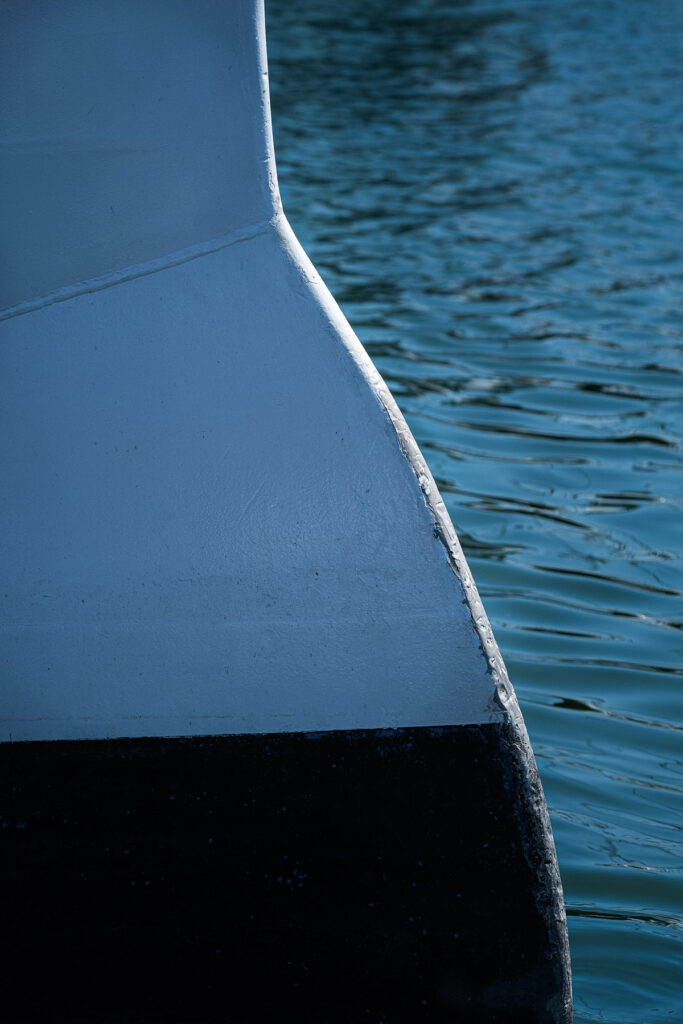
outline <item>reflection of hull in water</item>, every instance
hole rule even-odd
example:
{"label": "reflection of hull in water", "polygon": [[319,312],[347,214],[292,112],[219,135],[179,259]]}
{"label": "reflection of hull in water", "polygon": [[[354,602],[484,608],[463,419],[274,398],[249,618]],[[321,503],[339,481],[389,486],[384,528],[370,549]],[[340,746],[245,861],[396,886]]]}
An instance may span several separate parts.
{"label": "reflection of hull in water", "polygon": [[[6,8],[10,187],[5,197],[14,256],[4,295],[3,333],[6,520],[2,757],[10,787],[3,800],[10,899],[2,997],[13,1019],[118,1019],[134,1005],[143,1019],[327,1019],[566,1021],[569,990],[566,929],[547,814],[517,704],[448,516],[396,405],[280,214],[270,140],[259,5],[180,0],[159,11],[155,3],[65,2]],[[36,174],[50,156],[51,186],[38,192]]]}

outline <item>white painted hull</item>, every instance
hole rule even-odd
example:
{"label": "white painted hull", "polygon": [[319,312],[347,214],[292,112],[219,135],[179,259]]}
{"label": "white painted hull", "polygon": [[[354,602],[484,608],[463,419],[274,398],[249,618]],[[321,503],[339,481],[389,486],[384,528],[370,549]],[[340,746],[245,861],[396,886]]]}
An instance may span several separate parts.
{"label": "white painted hull", "polygon": [[[267,177],[260,189],[247,188],[239,166],[216,193],[214,217],[197,212],[210,236],[195,243],[196,226],[169,204],[161,230],[159,211],[142,207],[152,166],[158,192],[188,203],[167,156],[170,143],[154,149],[155,132],[176,132],[175,122],[157,124],[159,99],[176,102],[188,27],[204,17],[236,49],[225,4],[176,5],[161,38],[131,52],[137,94],[127,94],[108,53],[148,30],[155,5],[124,5],[130,25],[108,25],[109,5],[69,3],[36,5],[72,62],[42,69],[26,57],[8,91],[17,120],[7,139],[12,208],[18,267],[4,286],[15,302],[3,312],[3,563],[5,570],[2,676],[12,684],[1,715],[4,740],[93,738],[435,725],[495,721],[502,715],[497,689],[505,686],[504,670],[442,502],[394,401],[280,213],[262,85],[253,87],[250,119],[240,105],[227,134],[222,119],[231,91],[245,87],[209,60],[194,80],[195,105],[217,132],[209,158],[224,166],[239,147],[262,146]],[[84,120],[73,37],[85,19],[96,54],[88,53],[89,103],[105,105],[112,125]],[[35,135],[41,129],[55,197],[34,194]],[[45,95],[51,121],[18,122],[24,91]],[[173,150],[187,175],[198,177],[203,166],[185,168],[194,138],[173,139]],[[244,15],[236,28],[255,52],[252,20]],[[51,76],[57,73],[69,102],[54,106]],[[18,37],[30,36],[24,13],[8,18]],[[106,184],[113,213],[108,230],[100,196]],[[79,171],[75,175],[69,140],[78,135]],[[149,63],[159,79],[140,95]],[[177,118],[189,117],[194,101],[185,95]],[[32,216],[36,200],[43,206],[47,227]],[[63,260],[55,257],[55,240],[67,249]],[[227,94],[213,97],[214,77]],[[91,219],[84,224],[80,191]],[[50,291],[30,295],[37,282]]]}
{"label": "white painted hull", "polygon": [[[262,11],[258,0],[62,0],[3,5],[3,213],[8,271],[2,283],[2,618],[0,749],[4,777],[0,813],[11,826],[0,869],[13,894],[0,956],[6,965],[3,1003],[16,1020],[82,1020],[100,990],[116,989],[98,1018],[124,1020],[147,960],[145,1019],[231,1020],[269,1020],[258,964],[270,963],[278,991],[278,1019],[345,1022],[390,1011],[390,1020],[522,1020],[567,1024],[570,1002],[566,925],[547,811],[516,699],[444,505],[397,405],[291,231],[280,209],[270,132]],[[289,857],[298,864],[296,898],[280,887]],[[231,957],[229,970],[213,961],[206,938]],[[67,983],[75,961],[91,981],[78,987]],[[30,987],[35,970],[50,980],[45,998]],[[344,978],[345,1000],[335,1002],[336,971]]]}
{"label": "white painted hull", "polygon": [[138,268],[4,321],[3,357],[9,392],[4,403],[8,509],[4,558],[7,573],[4,678],[20,681],[3,715],[5,739],[65,739],[436,725],[493,721],[502,715],[471,607],[450,552],[434,528],[446,519],[428,471],[411,451],[413,442],[388,392],[281,216],[186,259],[177,253],[161,269]]}

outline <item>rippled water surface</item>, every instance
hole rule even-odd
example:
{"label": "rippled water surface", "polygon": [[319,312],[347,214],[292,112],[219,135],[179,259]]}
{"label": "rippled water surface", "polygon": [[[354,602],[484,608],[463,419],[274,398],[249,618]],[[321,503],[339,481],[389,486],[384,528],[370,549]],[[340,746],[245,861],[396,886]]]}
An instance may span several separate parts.
{"label": "rippled water surface", "polygon": [[683,483],[683,2],[639,0],[540,3],[347,0],[268,0],[267,15],[275,140],[284,210],[396,397],[433,470],[469,560],[525,714],[550,806],[568,908],[577,1020],[624,1024],[683,1019],[683,811],[681,706],[683,621],[681,560]]}

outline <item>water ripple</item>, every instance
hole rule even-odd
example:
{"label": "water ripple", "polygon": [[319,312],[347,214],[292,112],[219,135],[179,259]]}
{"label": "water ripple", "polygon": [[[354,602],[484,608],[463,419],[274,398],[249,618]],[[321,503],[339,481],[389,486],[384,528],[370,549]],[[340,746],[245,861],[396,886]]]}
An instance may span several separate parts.
{"label": "water ripple", "polygon": [[639,1024],[680,1018],[683,762],[680,739],[683,644],[683,326],[683,7],[660,0],[547,2],[416,0],[348,0],[342,18],[333,5],[268,0],[274,128],[284,209],[396,396],[428,459],[458,531],[520,697],[549,800],[568,905],[577,1020]]}

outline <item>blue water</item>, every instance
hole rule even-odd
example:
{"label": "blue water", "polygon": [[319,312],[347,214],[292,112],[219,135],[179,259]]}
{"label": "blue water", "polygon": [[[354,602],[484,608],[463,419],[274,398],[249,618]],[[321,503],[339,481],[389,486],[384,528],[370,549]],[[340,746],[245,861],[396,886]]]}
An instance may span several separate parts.
{"label": "blue water", "polygon": [[522,706],[548,799],[565,890],[572,951],[576,1021],[632,1024],[683,1020],[683,738],[680,726],[683,655],[683,2],[648,0],[538,3],[345,0],[268,0],[267,15],[275,142],[283,200],[290,221],[396,396],[440,486],[468,558]]}

